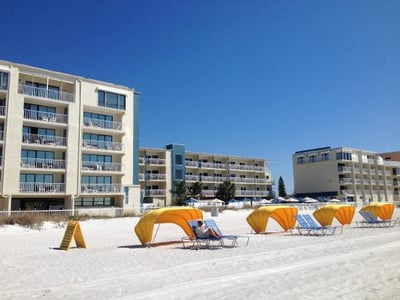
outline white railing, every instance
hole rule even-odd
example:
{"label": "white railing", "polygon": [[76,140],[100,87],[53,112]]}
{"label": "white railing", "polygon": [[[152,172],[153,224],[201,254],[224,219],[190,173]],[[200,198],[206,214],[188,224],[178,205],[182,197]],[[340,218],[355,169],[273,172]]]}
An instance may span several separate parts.
{"label": "white railing", "polygon": [[60,169],[65,169],[65,160],[44,159],[34,158],[21,158],[21,167],[26,168],[41,168]]}
{"label": "white railing", "polygon": [[165,159],[155,158],[146,158],[145,162],[147,163],[145,164],[152,164],[161,165],[165,165],[166,160]]}
{"label": "white railing", "polygon": [[20,183],[19,188],[20,193],[61,193],[65,192],[65,184],[63,183],[48,183],[28,182],[24,182]]}
{"label": "white railing", "polygon": [[115,151],[122,151],[122,143],[116,142],[111,142],[95,140],[94,140],[87,139],[83,140],[83,146],[84,148],[97,149],[101,149]]}
{"label": "white railing", "polygon": [[118,130],[122,130],[122,123],[118,122],[111,121],[105,120],[96,119],[92,118],[84,118],[84,120],[83,121],[85,126],[92,127],[96,127],[106,129]]}
{"label": "white railing", "polygon": [[121,193],[122,191],[122,185],[120,184],[82,184],[81,188],[81,192],[84,193]]}
{"label": "white railing", "polygon": [[23,136],[23,143],[25,143],[32,144],[30,143],[39,144],[51,145],[62,146],[66,146],[67,144],[67,138],[59,136],[46,135],[34,134],[24,133]]}
{"label": "white railing", "polygon": [[53,113],[49,112],[45,112],[33,110],[29,110],[25,109],[24,112],[24,117],[25,119],[42,121],[45,122],[57,123],[66,124],[68,123],[68,115]]}
{"label": "white railing", "polygon": [[153,189],[151,190],[145,190],[145,196],[165,196],[166,194],[166,190],[164,189]]}
{"label": "white railing", "polygon": [[165,180],[166,178],[166,174],[146,174],[145,177],[146,180]]}
{"label": "white railing", "polygon": [[121,172],[122,168],[122,164],[120,163],[111,163],[99,162],[83,161],[82,164],[82,170],[85,171],[104,171],[117,172]]}
{"label": "white railing", "polygon": [[75,99],[74,94],[62,91],[53,90],[44,88],[40,88],[27,85],[20,84],[18,87],[18,93],[36,97],[46,98],[49,99],[62,101],[67,102],[75,102]]}

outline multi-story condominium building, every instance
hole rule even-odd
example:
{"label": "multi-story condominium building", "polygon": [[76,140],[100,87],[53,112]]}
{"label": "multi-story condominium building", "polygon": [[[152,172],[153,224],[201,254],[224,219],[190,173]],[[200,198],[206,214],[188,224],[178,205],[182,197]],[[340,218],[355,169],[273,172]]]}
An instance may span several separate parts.
{"label": "multi-story condominium building", "polygon": [[133,207],[140,204],[140,191],[138,175],[137,98],[135,91],[127,87],[34,67],[4,61],[0,61],[0,185],[0,210],[20,210],[62,208],[68,209],[111,206],[126,207]]}
{"label": "multi-story condominium building", "polygon": [[371,151],[342,147],[335,148],[327,147],[300,151],[293,153],[294,186],[296,196],[327,197],[337,197],[363,204],[373,201],[389,202],[394,201],[400,201],[400,196],[399,190],[400,184],[400,161],[392,159],[394,153],[378,154]]}
{"label": "multi-story condominium building", "polygon": [[210,154],[186,151],[184,145],[171,144],[166,146],[165,149],[145,148],[140,147],[139,164],[139,177],[143,200],[158,205],[170,205],[172,202],[172,196],[171,191],[174,182],[184,181],[189,190],[196,182],[202,183],[202,199],[215,198],[218,187],[223,181],[229,181],[235,184],[236,189],[235,194],[235,198],[240,199],[246,198],[257,199],[267,197],[272,197],[272,181],[271,172],[267,169],[265,160],[261,159],[215,154]]}

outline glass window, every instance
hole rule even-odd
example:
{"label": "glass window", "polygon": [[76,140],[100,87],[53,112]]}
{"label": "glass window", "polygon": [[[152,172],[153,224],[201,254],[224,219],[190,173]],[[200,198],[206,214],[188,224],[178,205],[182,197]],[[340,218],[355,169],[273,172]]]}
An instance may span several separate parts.
{"label": "glass window", "polygon": [[105,103],[105,92],[103,91],[99,91],[98,94],[98,105],[101,106],[106,106]]}
{"label": "glass window", "polygon": [[8,73],[2,72],[0,72],[0,89],[4,90],[8,90],[8,77],[9,77]]}
{"label": "glass window", "polygon": [[175,169],[175,179],[179,180],[183,179],[183,171],[181,169],[177,169],[176,171]]}
{"label": "glass window", "polygon": [[182,156],[183,155],[178,154],[176,155],[175,156],[175,163],[181,165],[182,165],[182,159],[183,161]]}
{"label": "glass window", "polygon": [[113,93],[112,92],[98,91],[98,105],[100,106],[107,107],[115,109],[125,110],[126,102],[126,96],[124,95]]}

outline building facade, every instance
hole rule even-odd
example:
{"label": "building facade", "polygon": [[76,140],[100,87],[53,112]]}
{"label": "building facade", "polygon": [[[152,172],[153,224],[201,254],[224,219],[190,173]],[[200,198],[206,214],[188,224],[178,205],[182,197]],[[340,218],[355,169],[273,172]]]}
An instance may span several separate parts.
{"label": "building facade", "polygon": [[133,175],[138,173],[137,95],[134,90],[127,87],[15,63],[0,60],[0,177],[0,210],[24,210],[61,208],[70,209],[86,207],[134,207],[140,205],[140,191],[138,177]]}
{"label": "building facade", "polygon": [[[400,196],[399,190],[400,184],[400,161],[386,158],[390,155],[383,155],[370,151],[344,147],[333,148],[329,147],[323,148],[312,149],[295,152],[292,157],[294,174],[294,187],[296,196],[325,197],[337,197],[363,204],[373,201],[385,202],[400,201]],[[391,155],[391,158],[397,156]]]}
{"label": "building facade", "polygon": [[223,181],[229,181],[235,184],[236,189],[235,194],[235,198],[240,199],[248,198],[253,199],[268,198],[273,196],[272,187],[273,183],[271,173],[263,159],[252,158],[215,154],[211,154],[186,151],[184,145],[171,144],[162,149],[140,147],[139,164],[139,175],[143,202],[151,203],[160,206],[173,204],[173,196],[171,192],[174,182],[185,182],[186,187],[189,189],[197,182],[202,183],[202,191],[201,195],[202,199],[210,199],[215,198],[218,187]]}

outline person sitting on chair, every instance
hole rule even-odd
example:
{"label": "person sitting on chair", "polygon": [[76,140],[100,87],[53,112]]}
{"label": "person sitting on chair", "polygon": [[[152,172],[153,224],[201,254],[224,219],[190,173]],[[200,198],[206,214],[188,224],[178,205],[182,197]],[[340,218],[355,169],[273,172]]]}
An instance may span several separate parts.
{"label": "person sitting on chair", "polygon": [[198,220],[197,222],[197,226],[195,228],[195,233],[197,237],[201,238],[205,238],[212,237],[219,238],[221,237],[215,230],[211,228],[207,228],[202,220]]}

